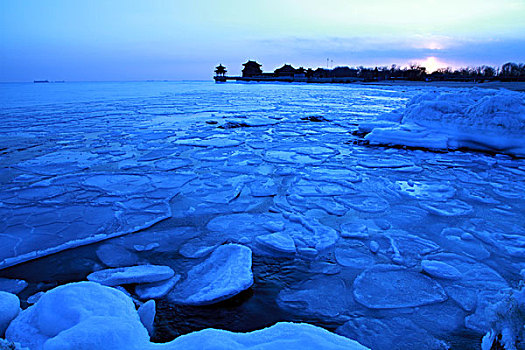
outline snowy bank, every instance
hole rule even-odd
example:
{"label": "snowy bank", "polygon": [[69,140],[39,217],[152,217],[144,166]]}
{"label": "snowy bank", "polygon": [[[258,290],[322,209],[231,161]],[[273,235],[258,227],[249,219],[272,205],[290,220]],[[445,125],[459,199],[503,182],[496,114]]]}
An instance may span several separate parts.
{"label": "snowy bank", "polygon": [[454,93],[439,93],[435,92],[427,93],[416,96],[407,104],[406,108],[402,113],[398,111],[381,116],[375,122],[368,122],[360,126],[360,131],[365,133],[370,132],[364,138],[374,145],[387,145],[404,146],[440,150],[466,148],[487,151],[501,152],[518,156],[525,157],[525,93],[506,91],[483,91],[476,89],[460,90]]}
{"label": "snowy bank", "polygon": [[[80,282],[60,286],[44,293],[36,304],[22,311],[10,324],[6,332],[6,340],[16,342],[32,350],[96,349],[100,350],[109,349],[145,350],[150,349],[178,350],[207,349],[256,349],[260,350],[305,349],[363,350],[368,349],[352,340],[308,324],[280,323],[268,328],[248,333],[234,333],[222,330],[207,329],[182,336],[168,343],[158,344],[150,342],[148,331],[141,321],[140,317],[131,299],[119,290],[92,282]],[[151,316],[146,325],[151,326]],[[146,314],[151,315],[150,309]]]}

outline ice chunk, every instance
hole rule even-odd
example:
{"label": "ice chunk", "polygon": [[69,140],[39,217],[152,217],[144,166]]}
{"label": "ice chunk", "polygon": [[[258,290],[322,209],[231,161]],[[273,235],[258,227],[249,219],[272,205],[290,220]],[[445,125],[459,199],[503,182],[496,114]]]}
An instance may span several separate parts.
{"label": "ice chunk", "polygon": [[109,286],[114,286],[124,284],[135,284],[156,282],[166,280],[174,276],[174,272],[169,266],[149,265],[137,265],[139,266],[123,267],[119,268],[102,270],[91,273],[87,277],[88,280]]}
{"label": "ice chunk", "polygon": [[358,164],[364,167],[371,168],[395,168],[410,167],[414,166],[414,163],[408,160],[404,159],[391,158],[385,157],[387,158],[369,159],[362,159],[358,161]]}
{"label": "ice chunk", "polygon": [[474,90],[466,90],[452,93],[428,93],[416,97],[408,103],[401,122],[398,126],[388,126],[376,127],[365,138],[372,144],[402,145],[406,146],[445,150],[466,147],[473,149],[482,150],[498,151],[521,156],[525,155],[525,144],[522,139],[525,134],[525,101],[524,94],[505,90],[493,92]]}
{"label": "ice chunk", "polygon": [[[111,334],[117,334],[124,329],[132,327],[134,335],[126,341],[149,340],[146,329],[142,325],[131,299],[118,290],[91,282],[79,282],[58,287],[45,293],[36,304],[22,311],[16,319],[12,321],[6,332],[6,339],[17,342],[31,349],[70,349],[82,344],[85,348],[89,348],[89,337],[95,337],[101,342],[93,348],[108,349],[116,339],[122,336],[105,338],[108,343],[102,342],[101,333],[107,336]],[[121,346],[127,343],[116,343]],[[125,341],[121,337],[120,342]]]}
{"label": "ice chunk", "polygon": [[351,289],[343,279],[336,277],[321,276],[298,284],[292,287],[281,290],[277,299],[278,305],[282,308],[304,317],[331,320],[345,320],[345,315],[349,314],[351,309],[356,307],[351,295],[350,290]]}
{"label": "ice chunk", "polygon": [[2,291],[10,293],[17,294],[24,290],[28,285],[27,281],[17,279],[13,279],[3,278],[0,277],[0,291]]}
{"label": "ice chunk", "polygon": [[366,268],[370,266],[375,262],[369,250],[364,246],[359,247],[340,247],[336,248],[335,252],[335,256],[338,263],[343,266],[348,267],[360,268],[361,269]]}
{"label": "ice chunk", "polygon": [[139,317],[141,322],[148,331],[149,335],[153,335],[154,331],[154,321],[156,313],[156,305],[155,300],[150,300],[145,303],[139,307],[138,312]]}
{"label": "ice chunk", "polygon": [[172,290],[176,283],[180,280],[181,276],[180,275],[176,275],[171,278],[167,280],[152,283],[140,284],[135,287],[135,292],[141,300],[158,299],[163,297]]}
{"label": "ice chunk", "polygon": [[220,148],[238,146],[242,144],[242,141],[220,137],[211,137],[213,138],[202,139],[198,138],[188,139],[184,139],[176,140],[175,143],[180,145],[184,145],[200,147]]}
{"label": "ice chunk", "polygon": [[344,205],[349,207],[355,210],[367,213],[380,213],[386,211],[389,207],[389,203],[384,199],[374,195],[348,195],[344,196],[336,197],[336,200]]}
{"label": "ice chunk", "polygon": [[432,277],[454,280],[461,279],[462,276],[460,271],[459,271],[454,267],[445,263],[439,261],[429,260],[423,260],[421,263],[422,270]]}
{"label": "ice chunk", "polygon": [[490,253],[484,246],[481,242],[476,239],[473,235],[458,228],[444,228],[441,233],[451,244],[446,248],[468,256],[478,260],[483,260],[489,257]]}
{"label": "ice chunk", "polygon": [[222,240],[218,242],[212,243],[202,240],[202,238],[196,238],[187,242],[179,248],[179,253],[183,256],[187,258],[200,258],[205,256],[209,254],[214,250],[221,244],[223,243]]}
{"label": "ice chunk", "polygon": [[342,238],[344,238],[367,239],[369,236],[368,232],[368,228],[365,224],[361,223],[344,223],[340,226],[341,230],[340,233]]}
{"label": "ice chunk", "polygon": [[135,254],[129,251],[123,247],[119,245],[111,244],[103,244],[95,251],[98,257],[106,266],[113,267],[119,267],[133,265],[137,264],[139,259]]}
{"label": "ice chunk", "polygon": [[462,201],[456,199],[452,199],[445,202],[430,202],[432,201],[419,202],[420,206],[425,209],[434,214],[440,216],[459,216],[471,214],[473,210],[472,206]]}
{"label": "ice chunk", "polygon": [[411,181],[396,181],[396,185],[398,186],[398,191],[408,196],[417,198],[418,199],[436,201],[444,201],[453,197],[454,197],[456,191],[454,187],[450,185],[446,185],[441,183],[427,183]]}
{"label": "ice chunk", "polygon": [[236,244],[228,244],[217,248],[206,261],[194,267],[189,271],[185,280],[180,283],[168,294],[168,298],[174,302],[187,305],[203,305],[212,304],[229,298],[249,288],[253,283],[253,275],[251,270],[252,264],[252,252],[248,247]]}
{"label": "ice chunk", "polygon": [[337,329],[337,333],[356,340],[374,350],[393,350],[416,349],[441,350],[449,349],[449,346],[444,342],[437,339],[428,332],[415,324],[408,319],[399,317],[388,319],[358,317],[349,321]]}
{"label": "ice chunk", "polygon": [[20,301],[18,297],[14,294],[6,292],[0,291],[0,337],[3,337],[6,330],[9,325],[14,318],[19,314],[20,310]]}
{"label": "ice chunk", "polygon": [[447,296],[441,285],[428,277],[418,273],[399,266],[391,265],[376,265],[362,272],[354,281],[354,294],[356,301],[371,309],[380,309],[412,307],[430,304],[440,302],[446,300]]}
{"label": "ice chunk", "polygon": [[258,236],[256,239],[258,243],[265,247],[278,252],[290,254],[294,254],[296,251],[296,247],[293,239],[287,234],[283,232],[277,232],[271,234]]}

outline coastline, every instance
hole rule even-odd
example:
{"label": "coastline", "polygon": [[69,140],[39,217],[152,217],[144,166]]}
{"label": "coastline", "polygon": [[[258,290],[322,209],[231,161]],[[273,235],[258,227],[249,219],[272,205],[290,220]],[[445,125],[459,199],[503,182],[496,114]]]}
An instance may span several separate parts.
{"label": "coastline", "polygon": [[364,82],[356,82],[353,84],[366,85],[393,86],[434,86],[438,87],[461,88],[471,88],[476,87],[481,88],[498,89],[502,88],[515,91],[525,91],[525,82],[506,82],[496,81],[480,83],[468,82],[444,81],[419,81],[397,80],[384,80],[386,81]]}

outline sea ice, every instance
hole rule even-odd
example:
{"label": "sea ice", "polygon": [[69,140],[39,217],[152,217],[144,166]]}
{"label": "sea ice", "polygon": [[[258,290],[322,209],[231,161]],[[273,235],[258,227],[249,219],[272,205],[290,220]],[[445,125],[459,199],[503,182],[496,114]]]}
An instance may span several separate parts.
{"label": "sea ice", "polygon": [[362,272],[354,281],[354,294],[356,301],[369,308],[376,309],[383,309],[413,307],[435,303],[446,300],[447,296],[441,285],[428,277],[420,273],[412,271],[402,267],[393,265],[376,265]]}
{"label": "sea ice", "polygon": [[387,319],[375,318],[356,317],[346,323],[337,329],[337,333],[356,340],[374,350],[397,350],[414,349],[445,350],[450,348],[445,342],[437,339],[428,332],[412,322],[408,319],[400,317],[396,317]]}
{"label": "sea ice", "polygon": [[135,287],[135,293],[141,300],[158,299],[163,297],[170,292],[178,281],[180,280],[181,276],[178,274],[167,280],[157,282],[140,284]]}
{"label": "sea ice", "polygon": [[340,226],[341,232],[340,230],[341,237],[345,238],[366,239],[369,237],[368,231],[368,227],[364,224],[362,223],[344,223]]}
{"label": "sea ice", "polygon": [[335,257],[337,262],[341,265],[346,267],[350,267],[362,269],[370,266],[374,263],[374,259],[371,254],[369,249],[364,245],[358,247],[349,247],[345,246],[339,247],[335,249]]}
{"label": "sea ice", "polygon": [[6,330],[9,325],[14,318],[19,314],[20,310],[20,301],[18,297],[14,294],[6,292],[0,291],[0,337],[3,337]]}
{"label": "sea ice", "polygon": [[236,244],[227,244],[219,247],[211,254],[209,258],[202,263],[192,268],[187,274],[187,278],[177,285],[168,295],[168,299],[176,303],[188,305],[204,305],[216,303],[220,301],[225,300],[251,287],[253,283],[253,275],[251,270],[252,264],[252,252],[248,247]]}
{"label": "sea ice", "polygon": [[374,195],[366,195],[348,195],[336,197],[336,201],[355,210],[362,212],[369,213],[381,213],[385,211],[389,208],[389,203],[384,199]]}
{"label": "sea ice", "polygon": [[525,156],[525,145],[523,138],[525,131],[525,99],[522,93],[503,90],[493,92],[472,89],[451,93],[428,93],[414,97],[407,105],[399,125],[395,126],[380,125],[372,130],[365,138],[372,144],[400,145],[445,150],[466,147],[473,149],[496,151],[521,156]]}
{"label": "sea ice", "polygon": [[139,260],[138,256],[119,245],[111,244],[102,244],[96,251],[97,256],[106,266],[111,267],[120,267],[133,265],[137,264]]}
{"label": "sea ice", "polygon": [[137,311],[141,322],[147,330],[149,335],[153,335],[154,331],[154,321],[156,313],[156,305],[155,300],[150,300],[145,303],[139,307]]}
{"label": "sea ice", "polygon": [[462,275],[456,268],[445,263],[439,261],[427,260],[422,260],[421,263],[422,270],[429,275],[436,278],[447,279],[454,280],[461,279]]}
{"label": "sea ice", "polygon": [[467,203],[464,202],[457,199],[452,199],[445,202],[423,201],[419,202],[419,205],[423,208],[427,210],[431,213],[440,216],[457,216],[468,215],[473,212],[473,207]]}
{"label": "sea ice", "polygon": [[17,294],[24,290],[28,285],[27,281],[16,279],[12,279],[4,278],[0,277],[0,291],[9,292],[7,293]]}
{"label": "sea ice", "polygon": [[356,306],[350,291],[351,289],[343,279],[333,276],[321,276],[298,284],[280,291],[277,300],[278,305],[282,308],[290,311],[303,317],[308,317],[312,319],[323,319],[331,321],[338,320],[344,321],[348,315],[350,310]]}
{"label": "sea ice", "polygon": [[166,280],[174,276],[174,272],[169,266],[149,265],[139,265],[137,266],[124,267],[118,268],[101,270],[92,273],[87,276],[88,280],[109,286],[115,286],[125,284],[136,284],[156,282]]}
{"label": "sea ice", "polygon": [[291,254],[295,254],[296,248],[294,241],[289,235],[284,232],[278,232],[259,236],[256,239],[257,242],[267,248],[281,253]]}
{"label": "sea ice", "polygon": [[[71,349],[85,342],[84,349],[88,349],[90,344],[87,339],[103,332],[106,337],[112,333],[117,333],[128,327],[134,331],[128,334],[136,334],[129,339],[148,339],[147,331],[142,325],[132,300],[124,294],[118,290],[91,282],[79,282],[58,287],[45,293],[36,304],[24,310],[11,323],[6,332],[6,339],[16,342],[33,350],[47,349]],[[107,337],[108,345],[115,345],[111,337]],[[116,345],[124,345],[122,338]],[[99,346],[104,344],[98,336]],[[109,322],[105,324],[100,323],[105,320]],[[97,343],[90,343],[96,348]]]}
{"label": "sea ice", "polygon": [[352,340],[344,337],[338,336],[322,328],[307,324],[301,323],[290,323],[282,322],[267,328],[249,333],[234,333],[226,331],[213,329],[208,329],[188,334],[177,338],[166,346],[166,350],[213,350],[219,348],[226,350],[276,350],[291,349],[314,350],[322,349],[325,350],[366,350],[369,349]]}

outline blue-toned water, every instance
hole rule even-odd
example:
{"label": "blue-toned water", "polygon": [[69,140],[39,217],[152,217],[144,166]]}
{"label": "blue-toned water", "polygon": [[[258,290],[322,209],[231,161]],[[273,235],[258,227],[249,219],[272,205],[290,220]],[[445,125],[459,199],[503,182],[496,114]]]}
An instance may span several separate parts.
{"label": "blue-toned water", "polygon": [[[493,326],[494,315],[490,306],[500,301],[499,291],[518,287],[521,270],[525,268],[525,201],[525,161],[507,156],[472,152],[436,152],[367,146],[357,128],[377,115],[405,107],[406,101],[421,92],[446,91],[431,86],[379,87],[356,85],[257,84],[216,84],[209,82],[133,82],[121,83],[0,84],[0,277],[25,279],[30,285],[19,294],[24,302],[32,294],[67,282],[85,280],[87,273],[107,267],[153,264],[171,266],[187,286],[188,272],[224,242],[246,245],[253,251],[254,286],[231,299],[211,306],[183,306],[169,296],[157,299],[156,340],[170,340],[177,335],[208,327],[245,331],[258,329],[283,320],[314,323],[357,340],[372,348],[442,348],[446,342],[454,348],[479,348],[482,336]],[[135,286],[125,286],[133,296]]]}

